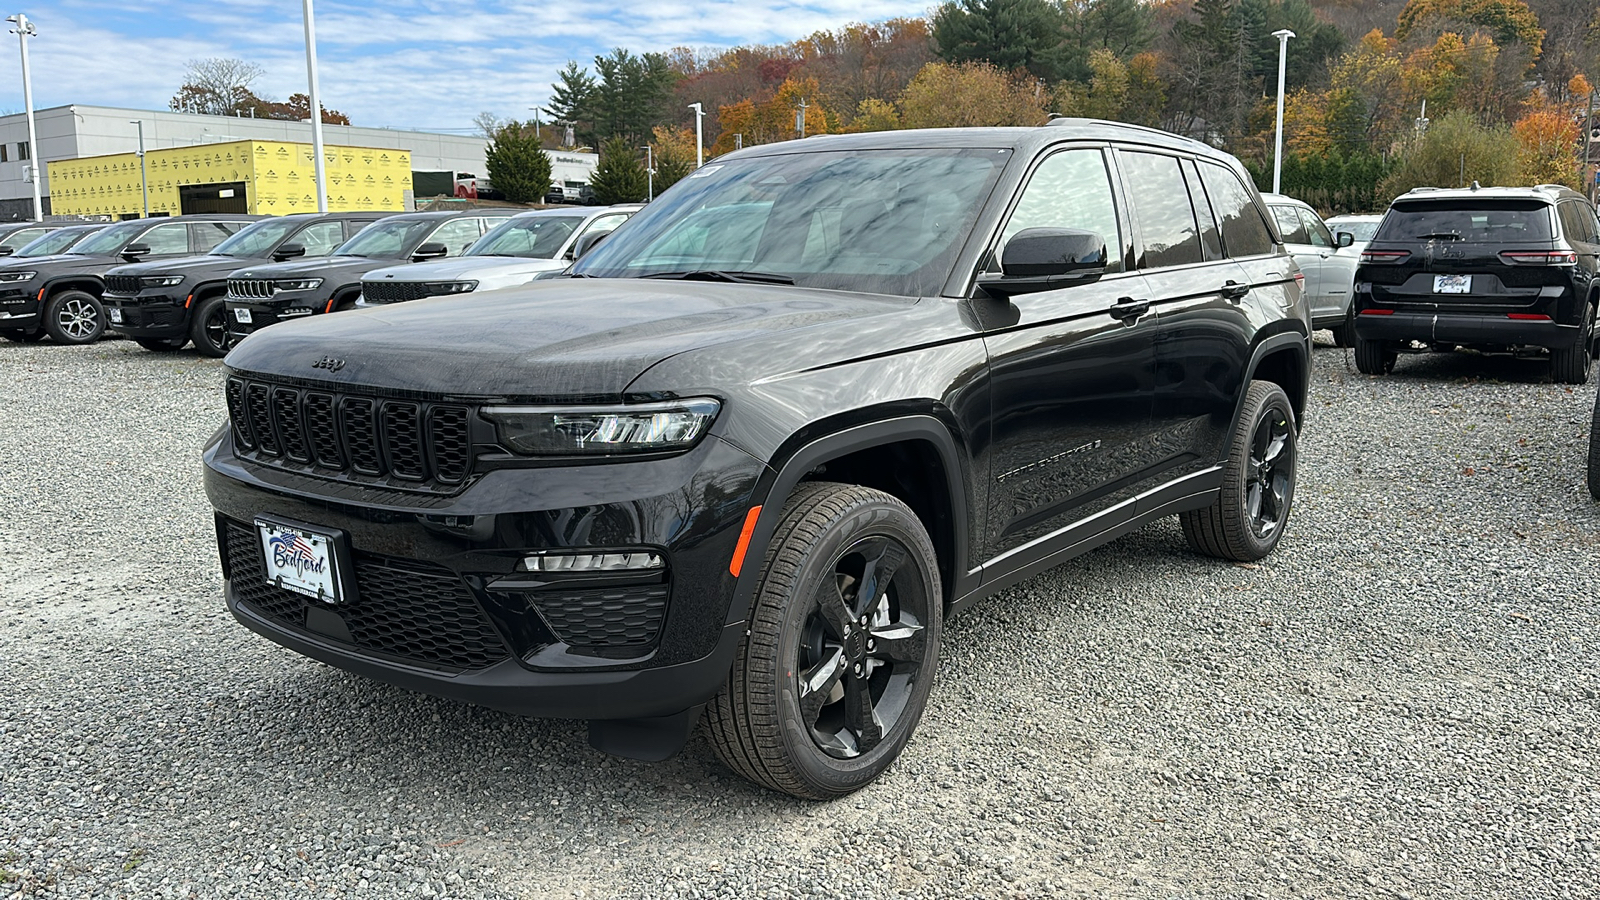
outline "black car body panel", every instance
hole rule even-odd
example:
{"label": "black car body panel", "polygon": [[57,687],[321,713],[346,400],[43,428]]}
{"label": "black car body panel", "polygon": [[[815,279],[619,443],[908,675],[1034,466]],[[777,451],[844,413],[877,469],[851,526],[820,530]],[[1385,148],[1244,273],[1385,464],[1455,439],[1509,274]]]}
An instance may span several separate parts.
{"label": "black car body panel", "polygon": [[[353,213],[314,214],[283,217],[303,222],[302,226],[283,235],[258,256],[207,255],[118,266],[105,273],[106,289],[101,298],[111,318],[109,329],[136,338],[171,339],[189,334],[192,313],[197,301],[226,291],[226,279],[232,272],[251,265],[270,264],[280,247],[296,243],[307,227],[318,223],[339,222],[344,228],[337,245],[352,236],[365,225],[394,214],[385,212],[357,212]],[[164,276],[176,278],[177,283],[150,286],[140,281]]]}
{"label": "black car body panel", "polygon": [[[725,166],[795,155],[955,148],[995,154],[997,170],[964,217],[936,290],[920,297],[753,282],[734,272],[664,279],[573,276],[464,298],[433,298],[268,329],[228,355],[230,425],[204,451],[206,491],[216,511],[230,608],[245,625],[304,654],[390,682],[517,712],[601,720],[670,717],[706,701],[724,682],[784,500],[799,481],[816,478],[868,485],[907,499],[937,547],[948,607],[957,608],[1164,515],[1206,507],[1215,500],[1246,387],[1252,379],[1275,380],[1304,411],[1311,325],[1294,267],[1238,161],[1197,143],[1138,127],[1076,121],[1063,128],[958,130],[839,136],[750,149],[722,158]],[[1109,251],[1114,271],[1047,289],[1010,295],[981,287],[1026,185],[1062,151],[1100,174],[1117,210]],[[664,403],[709,397],[721,404],[703,437],[686,450],[625,456],[517,456],[483,408]],[[1146,153],[1202,199],[1197,165],[1233,182],[1234,214],[1207,220],[1207,258],[1184,264],[1144,264],[1157,238],[1130,211],[1140,195],[1116,177],[1121,153]],[[265,582],[259,517],[325,533],[356,569],[345,609],[306,599]],[[539,577],[516,569],[529,553],[611,549],[659,553],[663,567],[611,577]],[[615,240],[641,240],[695,185],[691,178],[640,213]],[[422,596],[449,595],[448,614],[421,610]],[[575,268],[607,266],[609,240]]]}

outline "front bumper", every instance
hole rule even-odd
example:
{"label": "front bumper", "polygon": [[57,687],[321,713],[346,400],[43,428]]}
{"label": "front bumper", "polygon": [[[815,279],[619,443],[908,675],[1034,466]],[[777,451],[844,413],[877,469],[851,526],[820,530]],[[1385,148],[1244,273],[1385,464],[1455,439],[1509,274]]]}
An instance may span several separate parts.
{"label": "front bumper", "polygon": [[[237,299],[230,295],[226,302],[228,331],[236,340],[279,322],[306,317],[324,312],[328,304],[328,298],[317,299],[309,295],[298,297],[268,300]],[[248,312],[249,322],[240,320],[238,313],[241,309]]]}
{"label": "front bumper", "polygon": [[39,326],[42,322],[42,304],[39,299],[37,288],[32,289],[3,286],[0,290],[0,328],[30,330]]}
{"label": "front bumper", "polygon": [[1390,315],[1358,314],[1354,319],[1357,337],[1370,341],[1402,341],[1415,340],[1432,343],[1503,346],[1530,346],[1561,350],[1571,346],[1579,339],[1580,328],[1574,325],[1562,325],[1550,320],[1511,319],[1504,312],[1476,314],[1397,311]]}
{"label": "front bumper", "polygon": [[186,335],[189,325],[186,295],[152,294],[130,295],[107,292],[101,299],[106,310],[108,330],[136,338],[172,338]]}
{"label": "front bumper", "polygon": [[[228,608],[241,623],[275,642],[315,659],[387,683],[523,715],[608,720],[670,716],[714,697],[726,677],[742,632],[743,610],[732,609],[735,579],[727,570],[753,490],[765,468],[758,460],[713,437],[683,456],[630,463],[494,470],[480,474],[455,496],[408,496],[396,491],[352,490],[336,480],[299,477],[237,458],[227,436],[205,452],[205,487],[216,512]],[[254,521],[260,515],[341,535],[351,562],[350,593],[339,606],[305,598],[267,583]],[[517,561],[532,551],[652,547],[668,560],[665,575],[567,579],[515,571]]]}

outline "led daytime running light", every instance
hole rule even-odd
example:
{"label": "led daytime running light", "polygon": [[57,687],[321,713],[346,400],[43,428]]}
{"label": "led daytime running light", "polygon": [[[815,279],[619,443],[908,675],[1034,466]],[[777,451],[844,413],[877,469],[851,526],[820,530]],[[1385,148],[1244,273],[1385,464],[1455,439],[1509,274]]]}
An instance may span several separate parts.
{"label": "led daytime running light", "polygon": [[536,572],[590,572],[656,570],[664,568],[665,564],[663,557],[659,553],[643,551],[587,553],[552,553],[526,556],[519,565],[519,571]]}
{"label": "led daytime running light", "polygon": [[183,276],[179,275],[170,275],[168,276],[152,276],[140,277],[139,282],[142,287],[167,287],[179,285],[183,280]]}
{"label": "led daytime running light", "polygon": [[697,398],[679,401],[590,407],[485,407],[481,413],[496,424],[500,442],[508,449],[519,454],[561,456],[653,452],[686,449],[698,441],[718,413],[720,402],[710,398]]}
{"label": "led daytime running light", "polygon": [[28,281],[32,279],[36,276],[36,272],[32,271],[20,271],[18,272],[0,272],[0,283],[18,283]]}

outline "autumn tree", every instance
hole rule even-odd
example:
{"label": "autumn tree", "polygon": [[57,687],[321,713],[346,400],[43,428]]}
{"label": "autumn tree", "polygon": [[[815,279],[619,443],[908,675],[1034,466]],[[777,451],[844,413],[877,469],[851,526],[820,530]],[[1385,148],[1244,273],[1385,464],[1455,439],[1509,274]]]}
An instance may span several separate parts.
{"label": "autumn tree", "polygon": [[1517,121],[1511,129],[1517,143],[1517,183],[1530,185],[1557,183],[1577,187],[1581,178],[1579,160],[1580,130],[1572,118],[1553,108],[1546,107],[1535,110]]}
{"label": "autumn tree", "polygon": [[652,142],[655,168],[654,187],[657,195],[689,175],[696,166],[694,135],[688,128],[674,128],[662,125],[654,128]]}
{"label": "autumn tree", "polygon": [[261,100],[251,91],[251,85],[265,72],[262,67],[254,63],[232,58],[207,58],[188,61],[183,83],[168,105],[175,111],[198,114],[231,115],[247,112]]}
{"label": "autumn tree", "polygon": [[1516,183],[1519,144],[1508,127],[1484,124],[1468,111],[1455,111],[1436,119],[1422,135],[1406,143],[1398,163],[1383,184],[1383,192],[1392,197],[1421,186],[1458,187],[1476,181],[1484,185],[1507,185]]}
{"label": "autumn tree", "polygon": [[985,63],[969,62],[959,64],[931,63],[911,82],[900,98],[903,125],[908,128],[998,126],[1036,126],[1044,123],[1048,117],[1044,107],[1045,99],[1032,79],[1019,79]]}
{"label": "autumn tree", "polygon": [[1470,34],[1476,31],[1486,32],[1500,45],[1520,44],[1528,49],[1530,61],[1539,55],[1545,33],[1533,11],[1521,0],[1409,0],[1399,15],[1394,37],[1401,42],[1407,42],[1415,32],[1425,38],[1448,32]]}
{"label": "autumn tree", "polygon": [[500,125],[485,152],[487,175],[492,186],[510,201],[516,203],[533,203],[543,199],[551,186],[552,167],[550,157],[542,150],[532,122],[522,123],[512,120]]}

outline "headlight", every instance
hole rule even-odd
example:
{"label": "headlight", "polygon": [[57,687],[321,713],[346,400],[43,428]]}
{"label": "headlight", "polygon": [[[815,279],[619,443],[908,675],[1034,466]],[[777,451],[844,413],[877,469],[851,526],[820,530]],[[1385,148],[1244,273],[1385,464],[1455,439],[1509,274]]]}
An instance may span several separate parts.
{"label": "headlight", "polygon": [[21,271],[17,272],[0,272],[0,283],[15,283],[24,282],[33,279],[37,273],[33,271]]}
{"label": "headlight", "polygon": [[274,288],[278,291],[306,291],[313,290],[321,286],[323,282],[323,278],[313,278],[311,279],[289,280],[279,280],[274,282]]}
{"label": "headlight", "polygon": [[168,276],[158,276],[140,277],[139,282],[142,287],[150,288],[153,287],[169,287],[179,285],[183,280],[183,276],[179,275],[172,275]]}
{"label": "headlight", "polygon": [[434,295],[441,295],[468,292],[473,291],[478,286],[478,282],[474,280],[467,281],[433,282],[426,283],[426,288]]}
{"label": "headlight", "polygon": [[690,448],[704,433],[720,409],[719,401],[709,398],[693,398],[688,400],[598,407],[485,407],[482,414],[495,423],[501,444],[514,452],[527,455],[590,455],[679,450]]}

